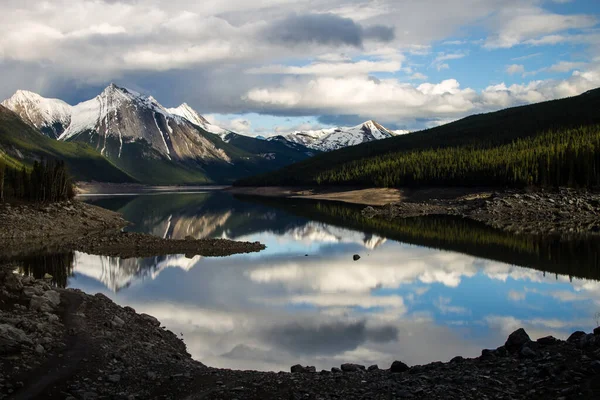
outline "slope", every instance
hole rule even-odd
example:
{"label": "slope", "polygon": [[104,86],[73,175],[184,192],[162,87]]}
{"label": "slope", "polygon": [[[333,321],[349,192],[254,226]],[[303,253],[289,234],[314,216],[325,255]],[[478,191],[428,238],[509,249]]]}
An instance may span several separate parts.
{"label": "slope", "polygon": [[71,173],[76,180],[91,180],[121,183],[122,182],[135,182],[133,178],[122,171],[87,145],[82,143],[68,143],[60,142],[45,136],[21,120],[18,115],[0,105],[0,154],[9,161],[8,165],[17,168],[29,165],[35,160],[43,157],[64,160],[67,164]]}
{"label": "slope", "polygon": [[[540,142],[528,139],[543,133],[560,141],[560,131],[568,131],[583,141],[591,140],[589,135],[595,135],[595,125],[600,124],[600,115],[597,111],[600,107],[600,89],[594,89],[579,96],[530,105],[511,108],[491,113],[474,115],[446,125],[423,131],[372,142],[335,151],[295,164],[278,171],[240,181],[238,185],[329,185],[358,184],[368,186],[395,186],[399,183],[387,181],[387,176],[396,173],[391,169],[399,167],[394,161],[402,157],[420,158],[422,152],[434,152],[431,162],[442,162],[469,163],[473,161],[465,154],[450,154],[442,149],[490,149],[502,146],[508,146],[519,140],[534,143]],[[418,170],[411,184],[427,184],[419,180]],[[572,130],[581,127],[590,127],[589,131],[572,133]],[[446,177],[440,175],[441,183]],[[558,157],[557,153],[547,157]],[[487,157],[481,153],[477,156]]]}

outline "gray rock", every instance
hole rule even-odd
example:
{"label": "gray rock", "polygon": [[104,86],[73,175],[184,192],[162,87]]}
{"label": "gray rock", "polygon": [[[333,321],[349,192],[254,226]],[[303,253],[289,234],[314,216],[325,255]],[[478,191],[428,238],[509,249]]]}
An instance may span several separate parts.
{"label": "gray rock", "polygon": [[23,288],[23,294],[28,297],[32,297],[34,295],[40,296],[43,295],[43,290],[38,286],[28,286]]}
{"label": "gray rock", "polygon": [[316,367],[312,366],[307,366],[305,367],[299,364],[297,364],[291,367],[291,372],[294,373],[312,373],[316,372]]}
{"label": "gray rock", "polygon": [[7,354],[11,354],[20,350],[23,345],[31,346],[33,343],[26,333],[20,329],[16,328],[11,325],[5,324],[0,324],[0,355]]}
{"label": "gray rock", "polygon": [[38,354],[42,354],[45,353],[45,349],[41,344],[37,344],[35,348],[35,350]]}
{"label": "gray rock", "polygon": [[156,373],[152,371],[148,371],[146,374],[147,379],[151,380],[155,380],[157,378],[157,374]]}
{"label": "gray rock", "polygon": [[108,381],[114,383],[118,383],[121,379],[120,375],[116,374],[112,374],[107,377]]}
{"label": "gray rock", "polygon": [[401,373],[409,370],[410,368],[404,363],[400,361],[394,361],[391,366],[389,370],[393,373]]}
{"label": "gray rock", "polygon": [[341,373],[342,371],[341,369],[336,367],[332,367],[331,370],[332,373]]}
{"label": "gray rock", "polygon": [[94,392],[85,392],[83,395],[83,400],[95,400],[98,398],[98,394]]}
{"label": "gray rock", "polygon": [[344,372],[354,372],[365,371],[366,368],[362,365],[347,363],[341,365],[341,370]]}
{"label": "gray rock", "polygon": [[379,370],[379,369],[378,365],[374,364],[376,365],[372,365],[367,368],[368,371],[370,372]]}
{"label": "gray rock", "polygon": [[559,341],[558,340],[552,336],[548,336],[541,338],[537,339],[537,343],[543,346],[547,346],[555,344]]}
{"label": "gray rock", "polygon": [[125,323],[120,317],[116,316],[114,316],[113,321],[112,319],[111,323],[113,326],[114,327],[122,327]]}
{"label": "gray rock", "polygon": [[461,356],[457,356],[453,358],[450,361],[450,363],[460,363],[464,362],[465,358]]}
{"label": "gray rock", "polygon": [[509,336],[505,344],[505,348],[510,352],[516,352],[520,350],[523,345],[531,341],[529,336],[523,328],[521,328],[516,331],[512,333]]}
{"label": "gray rock", "polygon": [[143,319],[151,324],[156,327],[160,327],[160,323],[158,319],[154,317],[143,313],[139,315],[143,318]]}

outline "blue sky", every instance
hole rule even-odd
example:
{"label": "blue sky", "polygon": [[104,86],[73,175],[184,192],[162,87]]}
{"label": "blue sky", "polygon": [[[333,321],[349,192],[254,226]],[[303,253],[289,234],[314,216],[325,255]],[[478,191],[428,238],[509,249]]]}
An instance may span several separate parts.
{"label": "blue sky", "polygon": [[74,103],[91,98],[111,82],[151,95],[168,107],[185,102],[221,126],[243,133],[265,136],[297,130],[339,125],[350,126],[372,118],[392,129],[418,130],[474,114],[517,105],[575,95],[600,86],[600,4],[597,0],[436,0],[311,0],[286,1],[282,0],[242,0],[193,2],[186,0],[58,0],[51,2],[35,0],[6,0],[0,6],[0,97],[9,97],[16,89],[26,89]]}

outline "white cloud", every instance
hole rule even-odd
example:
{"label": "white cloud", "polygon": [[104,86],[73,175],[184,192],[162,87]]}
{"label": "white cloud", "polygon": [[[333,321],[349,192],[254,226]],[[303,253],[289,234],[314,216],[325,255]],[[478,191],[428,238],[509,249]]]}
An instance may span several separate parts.
{"label": "white cloud", "polygon": [[428,77],[421,73],[417,72],[413,74],[410,77],[411,80],[427,80]]}
{"label": "white cloud", "polygon": [[490,49],[499,48],[509,48],[524,43],[530,40],[538,40],[540,37],[573,29],[580,29],[594,27],[598,21],[594,16],[588,15],[564,15],[551,13],[536,7],[531,7],[511,8],[507,7],[497,14],[495,23],[496,27],[494,33],[488,37],[483,46]]}
{"label": "white cloud", "polygon": [[507,66],[506,71],[506,72],[511,75],[523,73],[525,72],[525,69],[523,65],[515,64],[514,64]]}
{"label": "white cloud", "polygon": [[299,75],[341,76],[356,75],[364,75],[376,72],[396,72],[400,70],[402,66],[401,61],[370,61],[362,60],[357,62],[329,63],[318,62],[303,66],[295,66],[273,65],[254,68],[248,70],[247,72],[253,74],[276,74]]}

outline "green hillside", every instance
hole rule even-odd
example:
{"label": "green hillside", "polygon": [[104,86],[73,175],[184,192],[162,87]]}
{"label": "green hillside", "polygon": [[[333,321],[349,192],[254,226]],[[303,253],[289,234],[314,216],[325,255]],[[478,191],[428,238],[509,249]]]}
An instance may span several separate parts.
{"label": "green hillside", "polygon": [[5,161],[9,167],[18,168],[31,165],[34,160],[42,158],[64,160],[72,176],[77,180],[113,182],[117,183],[124,182],[136,182],[133,178],[121,170],[86,144],[61,142],[47,137],[25,123],[15,114],[0,105],[0,155]]}
{"label": "green hillside", "polygon": [[318,156],[271,173],[239,181],[238,185],[349,185],[372,186],[441,185],[476,185],[487,184],[521,186],[530,184],[588,186],[598,184],[600,120],[600,88],[575,97],[508,109],[492,113],[471,116],[450,124],[419,132],[351,147]]}

